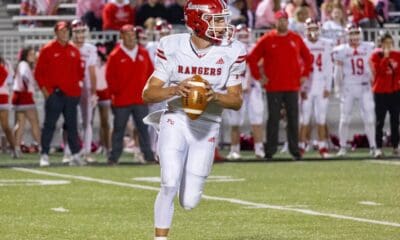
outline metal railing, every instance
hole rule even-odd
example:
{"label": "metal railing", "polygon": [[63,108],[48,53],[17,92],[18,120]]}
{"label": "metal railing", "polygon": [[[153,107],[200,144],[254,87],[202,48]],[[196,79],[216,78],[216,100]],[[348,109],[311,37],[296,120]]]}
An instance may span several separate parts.
{"label": "metal railing", "polygon": [[[37,32],[33,31],[29,32],[20,32],[16,31],[6,32],[0,32],[0,55],[13,63],[17,63],[17,56],[20,49],[26,46],[32,46],[38,49],[44,44],[54,38],[54,33],[51,30],[47,31],[43,31]],[[395,42],[397,49],[400,45],[400,29],[396,28],[389,28],[385,29],[364,29],[364,40],[374,42],[378,39],[379,33],[384,30],[390,32],[395,40]],[[117,40],[119,37],[119,32],[113,31],[104,31],[100,32],[90,32],[88,37],[89,41],[93,43],[100,42],[104,42],[113,40]],[[267,30],[253,30],[252,32],[254,41],[263,35]],[[339,36],[345,34],[338,32],[323,32],[322,35],[325,36],[330,37],[333,35]],[[152,38],[151,34],[147,37],[150,39]]]}

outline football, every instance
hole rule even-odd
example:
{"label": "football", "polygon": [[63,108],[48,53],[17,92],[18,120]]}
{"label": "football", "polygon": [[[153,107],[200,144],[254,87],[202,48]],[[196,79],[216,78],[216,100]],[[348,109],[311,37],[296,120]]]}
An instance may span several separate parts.
{"label": "football", "polygon": [[200,75],[194,75],[193,80],[189,81],[191,88],[189,93],[186,97],[182,97],[182,103],[184,112],[186,113],[191,120],[195,120],[203,113],[207,106],[207,98],[206,93],[207,91],[205,87],[205,83],[203,79]]}

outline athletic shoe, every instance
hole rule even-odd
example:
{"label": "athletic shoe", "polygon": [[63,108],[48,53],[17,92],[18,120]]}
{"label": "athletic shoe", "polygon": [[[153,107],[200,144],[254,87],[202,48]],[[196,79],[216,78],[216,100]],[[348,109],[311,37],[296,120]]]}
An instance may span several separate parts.
{"label": "athletic shoe", "polygon": [[66,154],[66,155],[63,156],[62,163],[65,164],[69,164],[71,160],[71,155]]}
{"label": "athletic shoe", "polygon": [[139,152],[140,153],[135,153],[134,156],[133,160],[135,160],[133,161],[141,164],[146,164],[147,162],[144,157],[143,153]]}
{"label": "athletic shoe", "polygon": [[81,158],[82,157],[78,154],[74,154],[72,157],[70,163],[69,161],[69,166],[83,166],[88,164]]}
{"label": "athletic shoe", "polygon": [[47,154],[42,154],[40,158],[40,164],[39,162],[40,167],[46,167],[50,166],[49,159],[49,158]]}
{"label": "athletic shoe", "polygon": [[369,153],[370,156],[375,157],[375,153],[377,149],[375,148],[370,148]]}
{"label": "athletic shoe", "polygon": [[227,156],[226,158],[229,160],[234,160],[241,159],[241,155],[239,153],[235,152],[230,152]]}
{"label": "athletic shoe", "polygon": [[11,151],[11,155],[13,159],[17,159],[21,157],[22,154],[20,149],[16,149]]}
{"label": "athletic shoe", "polygon": [[285,142],[280,151],[280,153],[284,153],[288,152],[288,142]]}
{"label": "athletic shoe", "polygon": [[374,158],[379,159],[383,157],[383,151],[382,153],[381,149],[376,149],[374,152]]}
{"label": "athletic shoe", "polygon": [[329,153],[327,148],[321,148],[319,151],[320,154],[323,159],[330,158],[332,157]]}
{"label": "athletic shoe", "polygon": [[339,152],[336,154],[338,157],[343,157],[347,155],[347,151],[346,148],[340,148]]}
{"label": "athletic shoe", "polygon": [[96,158],[88,157],[90,156],[85,156],[84,159],[87,163],[97,163],[97,162]]}
{"label": "athletic shoe", "polygon": [[255,155],[257,159],[261,159],[265,157],[265,153],[264,150],[257,150],[259,151],[255,151]]}

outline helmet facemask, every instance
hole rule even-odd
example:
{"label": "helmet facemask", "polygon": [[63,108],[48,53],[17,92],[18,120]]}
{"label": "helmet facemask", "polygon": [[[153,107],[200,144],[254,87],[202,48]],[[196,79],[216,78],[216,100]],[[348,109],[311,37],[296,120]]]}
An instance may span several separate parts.
{"label": "helmet facemask", "polygon": [[361,33],[361,31],[357,30],[353,30],[348,32],[348,41],[350,45],[354,45],[356,46],[360,44],[362,38]]}
{"label": "helmet facemask", "polygon": [[312,42],[313,42],[317,41],[320,35],[320,30],[317,26],[313,27],[315,26],[307,28],[306,29],[306,35],[308,40]]}
{"label": "helmet facemask", "polygon": [[206,22],[208,26],[207,30],[205,32],[205,36],[210,39],[216,43],[224,45],[225,44],[229,44],[231,41],[234,35],[234,26],[230,24],[229,25],[230,19],[230,14],[228,11],[224,11],[224,13],[218,14],[212,14],[204,13],[202,16],[202,20]]}
{"label": "helmet facemask", "polygon": [[87,31],[86,33],[86,28],[82,28],[78,29],[73,29],[72,33],[72,37],[74,41],[75,42],[79,44],[83,44],[85,42]]}

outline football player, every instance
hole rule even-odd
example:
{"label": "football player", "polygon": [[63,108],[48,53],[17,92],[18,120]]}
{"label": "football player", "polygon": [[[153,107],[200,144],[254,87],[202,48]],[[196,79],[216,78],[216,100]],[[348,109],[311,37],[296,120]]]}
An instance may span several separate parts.
{"label": "football player", "polygon": [[[200,201],[205,181],[211,170],[214,157],[214,150],[218,141],[222,109],[227,108],[238,110],[242,104],[242,93],[241,76],[245,70],[246,49],[244,45],[233,38],[234,27],[229,24],[229,12],[226,2],[222,0],[188,0],[184,7],[185,22],[191,33],[170,35],[161,39],[157,53],[155,71],[148,81],[143,92],[144,102],[151,103],[167,100],[168,110],[163,113],[160,119],[158,149],[161,168],[161,188],[155,202],[155,240],[166,240],[172,222],[175,196],[179,193],[179,201],[182,207],[187,210],[193,209]],[[206,80],[208,106],[197,120],[192,120],[183,112],[181,97],[187,95],[190,91],[190,82],[196,73]]]}
{"label": "football player", "polygon": [[[93,45],[85,41],[88,27],[80,20],[75,20],[71,22],[72,32],[72,43],[80,52],[82,60],[85,66],[85,72],[79,106],[80,106],[82,120],[83,134],[83,144],[81,152],[85,161],[89,162],[93,162],[96,160],[89,156],[91,152],[91,146],[93,134],[92,126],[93,110],[97,103],[96,82],[96,75],[97,53],[97,48]],[[69,161],[68,147],[66,147],[64,153],[63,164]]]}
{"label": "football player", "polygon": [[333,75],[333,67],[331,54],[333,49],[333,42],[322,38],[320,38],[320,23],[314,19],[308,18],[305,22],[305,34],[306,38],[303,40],[313,55],[313,70],[308,80],[303,84],[301,92],[300,109],[300,147],[304,152],[307,142],[307,136],[310,130],[310,124],[311,116],[313,115],[317,124],[318,136],[318,146],[319,152],[322,158],[329,158],[327,143],[328,136],[326,124],[326,120],[328,104],[328,98],[331,91]]}
{"label": "football player", "polygon": [[[241,159],[240,150],[240,126],[243,125],[246,112],[250,122],[254,141],[254,149],[256,158],[264,158],[265,155],[263,143],[264,102],[263,97],[263,89],[260,82],[253,79],[248,69],[243,77],[242,86],[244,92],[243,97],[243,105],[239,111],[230,110],[230,109],[225,110],[227,115],[229,125],[231,126],[231,148],[229,154],[227,155],[227,159]],[[239,24],[235,30],[235,35],[238,40],[245,44],[249,52],[251,47],[251,29],[243,24]]]}
{"label": "football player", "polygon": [[350,122],[354,103],[357,99],[361,109],[361,117],[364,123],[365,131],[369,142],[370,152],[373,155],[376,147],[375,134],[375,106],[372,93],[371,84],[372,76],[369,64],[369,59],[374,49],[374,44],[369,42],[362,41],[362,32],[361,28],[353,24],[348,24],[346,30],[348,43],[340,45],[334,48],[333,54],[334,62],[334,77],[336,84],[340,89],[340,120],[339,127],[340,149],[337,156],[345,156],[347,152],[346,143],[348,136]]}

